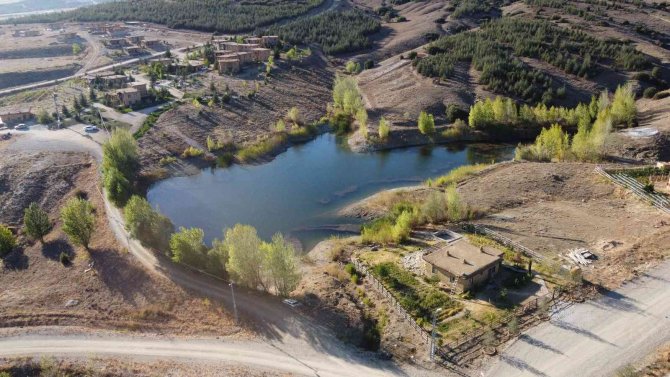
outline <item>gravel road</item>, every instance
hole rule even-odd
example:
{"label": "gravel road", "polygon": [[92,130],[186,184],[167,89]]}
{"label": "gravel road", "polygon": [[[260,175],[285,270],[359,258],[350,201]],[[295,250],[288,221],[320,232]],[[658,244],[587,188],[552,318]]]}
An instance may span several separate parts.
{"label": "gravel road", "polygon": [[622,366],[640,360],[670,340],[670,265],[670,260],[615,291],[609,292],[601,299],[572,306],[555,315],[551,321],[530,329],[505,350],[488,372],[487,376],[611,376]]}

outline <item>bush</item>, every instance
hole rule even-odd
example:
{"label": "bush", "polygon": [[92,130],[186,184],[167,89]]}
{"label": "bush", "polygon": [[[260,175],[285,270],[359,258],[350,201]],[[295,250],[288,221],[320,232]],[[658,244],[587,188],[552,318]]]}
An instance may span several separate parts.
{"label": "bush", "polygon": [[475,175],[491,165],[485,164],[475,164],[473,165],[464,165],[453,169],[446,174],[437,178],[426,182],[427,185],[433,187],[444,187],[459,183]]}
{"label": "bush", "polygon": [[107,192],[108,197],[117,207],[122,208],[126,203],[132,193],[132,184],[122,174],[118,169],[113,167],[108,169],[107,168],[104,178],[104,186]]}
{"label": "bush", "polygon": [[287,142],[288,138],[286,134],[277,134],[270,137],[256,143],[256,144],[248,146],[237,152],[236,157],[242,162],[249,162],[257,160],[268,155],[279,148],[282,145]]}
{"label": "bush", "polygon": [[24,210],[24,224],[27,235],[33,239],[36,239],[43,243],[43,237],[48,234],[51,229],[51,224],[47,213],[42,209],[41,209],[37,203],[33,202]]}
{"label": "bush", "polygon": [[364,64],[364,69],[370,69],[374,68],[375,64],[373,60],[366,60]]}
{"label": "bush", "polygon": [[137,172],[139,169],[139,159],[137,149],[137,143],[129,131],[121,129],[115,129],[110,138],[103,146],[103,160],[102,167],[104,178],[104,185],[109,198],[118,206],[123,206],[127,200],[132,194]]}
{"label": "bush", "polygon": [[379,122],[378,131],[379,137],[384,140],[387,139],[390,133],[390,127],[388,121],[383,117],[381,117]]}
{"label": "bush", "polygon": [[71,263],[71,259],[68,253],[64,251],[59,254],[59,259],[60,263],[64,266],[69,266]]}
{"label": "bush", "polygon": [[189,146],[189,147],[185,149],[181,156],[182,158],[186,158],[199,157],[203,155],[204,155],[204,151],[201,149],[191,146]]}
{"label": "bush", "polygon": [[153,209],[149,203],[145,198],[136,195],[130,198],[124,209],[124,217],[126,221],[126,228],[133,237],[139,240],[144,245],[168,252],[170,237],[174,230],[174,226],[170,220],[159,212]]}
{"label": "bush", "polygon": [[466,121],[468,117],[468,112],[459,106],[455,104],[450,104],[447,106],[446,113],[446,119],[448,123],[452,123],[459,119]]}
{"label": "bush", "polygon": [[433,115],[422,111],[419,116],[418,121],[418,127],[421,133],[425,135],[429,135],[435,133],[435,124]]}
{"label": "bush", "polygon": [[660,92],[656,93],[653,97],[654,100],[664,99],[665,98],[670,97],[670,91],[663,91],[665,92]]}
{"label": "bush", "polygon": [[654,87],[649,87],[644,90],[643,95],[644,98],[653,98],[658,92],[658,90]]}
{"label": "bush", "polygon": [[197,228],[187,228],[181,227],[179,232],[172,234],[169,244],[170,244],[170,250],[172,254],[171,258],[173,262],[186,264],[186,265],[198,268],[203,268],[207,259],[207,249],[203,242],[204,236],[204,230]]}
{"label": "bush", "polygon": [[94,209],[88,200],[77,198],[71,198],[64,206],[61,210],[61,219],[63,223],[63,231],[68,237],[72,243],[83,246],[87,250],[95,228],[95,222]]}
{"label": "bush", "polygon": [[9,254],[13,249],[16,245],[16,238],[12,232],[6,225],[0,224],[0,258],[3,258]]}
{"label": "bush", "polygon": [[345,67],[345,71],[350,74],[355,74],[361,71],[361,67],[359,63],[355,61],[351,60],[346,63]]}

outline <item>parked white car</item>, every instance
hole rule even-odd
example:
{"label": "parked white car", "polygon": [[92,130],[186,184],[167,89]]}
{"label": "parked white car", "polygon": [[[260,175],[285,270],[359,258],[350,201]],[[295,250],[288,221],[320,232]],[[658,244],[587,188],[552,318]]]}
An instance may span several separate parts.
{"label": "parked white car", "polygon": [[97,132],[99,130],[98,127],[91,125],[87,125],[89,126],[85,126],[84,129],[85,132]]}
{"label": "parked white car", "polygon": [[294,299],[285,299],[284,298],[283,303],[292,307],[296,307],[300,305],[300,302]]}
{"label": "parked white car", "polygon": [[19,124],[14,128],[17,130],[27,130],[29,129],[27,125],[22,123],[20,124]]}

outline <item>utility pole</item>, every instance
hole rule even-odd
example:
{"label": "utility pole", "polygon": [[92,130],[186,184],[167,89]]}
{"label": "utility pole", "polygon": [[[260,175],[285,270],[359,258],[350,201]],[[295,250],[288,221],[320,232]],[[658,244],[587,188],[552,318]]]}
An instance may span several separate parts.
{"label": "utility pole", "polygon": [[57,117],[57,128],[60,129],[61,127],[60,109],[59,108],[57,99],[58,97],[56,92],[54,91],[53,95],[53,99],[56,113]]}
{"label": "utility pole", "polygon": [[437,314],[442,310],[441,308],[437,308],[433,313],[432,318],[432,325],[431,338],[430,355],[430,359],[433,363],[434,361],[435,349],[436,341],[435,343],[436,333],[436,322]]}
{"label": "utility pole", "polygon": [[234,288],[234,282],[231,281],[229,284],[231,291],[233,303],[235,319],[235,323],[238,324],[239,324],[239,320],[237,308],[235,299]]}

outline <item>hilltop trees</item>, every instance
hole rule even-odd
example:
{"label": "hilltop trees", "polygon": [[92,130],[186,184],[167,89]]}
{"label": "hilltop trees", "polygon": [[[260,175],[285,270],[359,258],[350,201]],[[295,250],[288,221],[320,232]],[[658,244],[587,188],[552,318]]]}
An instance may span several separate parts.
{"label": "hilltop trees", "polygon": [[611,39],[604,40],[595,38],[579,30],[559,27],[548,21],[505,17],[485,24],[478,31],[445,36],[431,43],[427,49],[428,57],[414,61],[418,72],[426,76],[444,78],[452,77],[459,62],[468,62],[477,70],[481,72],[480,82],[494,92],[515,96],[531,102],[550,103],[557,94],[553,88],[555,86],[551,77],[523,62],[520,57],[530,58],[543,61],[569,73],[585,77],[596,75],[601,66],[609,64],[624,70],[639,70],[649,65],[648,59],[633,46],[624,42]]}
{"label": "hilltop trees", "polygon": [[[270,28],[269,33],[278,34],[282,39],[294,44],[303,43],[301,44],[318,43],[327,54],[334,54],[354,51],[370,47],[372,44],[368,36],[377,32],[381,29],[381,24],[376,20],[357,10],[348,11],[330,11],[314,17],[300,19],[282,26]],[[357,71],[361,69],[359,64]]]}
{"label": "hilltop trees", "polygon": [[233,228],[226,231],[224,245],[228,252],[228,263],[225,265],[228,271],[239,283],[254,289],[260,286],[266,287],[263,274],[263,252],[261,249],[262,242],[258,236],[256,231],[252,226],[238,224]]}

